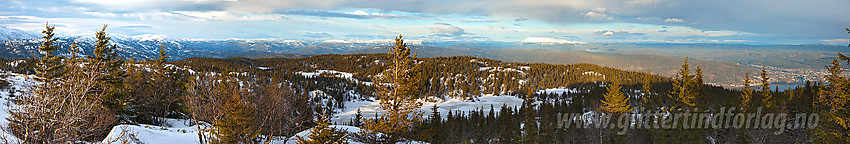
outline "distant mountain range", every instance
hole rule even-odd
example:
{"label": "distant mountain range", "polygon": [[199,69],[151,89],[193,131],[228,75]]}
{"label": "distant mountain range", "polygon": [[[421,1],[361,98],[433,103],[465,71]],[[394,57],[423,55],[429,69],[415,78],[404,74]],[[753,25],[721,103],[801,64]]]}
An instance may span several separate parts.
{"label": "distant mountain range", "polygon": [[[847,53],[849,49],[845,46],[821,45],[753,45],[731,44],[678,44],[656,43],[601,43],[570,41],[537,37],[530,37],[520,42],[475,41],[471,42],[453,41],[443,41],[439,42],[410,40],[406,41],[420,57],[459,56],[471,56],[495,59],[511,62],[532,62],[560,64],[588,63],[628,70],[641,71],[649,70],[667,76],[672,76],[685,57],[695,58],[695,64],[705,69],[707,81],[722,84],[738,84],[745,71],[753,73],[762,66],[790,69],[803,69],[799,73],[814,73],[809,75],[817,76],[813,70],[820,70],[839,52]],[[172,59],[177,60],[193,57],[225,58],[232,57],[267,58],[297,58],[320,54],[385,53],[391,44],[391,39],[366,41],[344,40],[331,40],[315,41],[268,39],[235,39],[213,40],[191,39],[172,39],[162,35],[147,34],[131,36],[113,36],[112,43],[118,46],[119,56],[138,60],[156,58],[160,47],[164,46]],[[0,26],[0,56],[7,58],[23,58],[38,55],[37,49],[41,44],[40,34]],[[58,35],[59,39],[58,45],[63,46],[59,53],[66,55],[72,42],[76,42],[81,49],[81,56],[91,54],[93,50],[94,35],[66,36]],[[804,80],[795,75],[778,77],[790,83]]]}
{"label": "distant mountain range", "polygon": [[10,28],[4,26],[0,26],[0,41],[4,41],[16,39],[34,39],[42,37],[38,33],[34,33],[16,29]]}

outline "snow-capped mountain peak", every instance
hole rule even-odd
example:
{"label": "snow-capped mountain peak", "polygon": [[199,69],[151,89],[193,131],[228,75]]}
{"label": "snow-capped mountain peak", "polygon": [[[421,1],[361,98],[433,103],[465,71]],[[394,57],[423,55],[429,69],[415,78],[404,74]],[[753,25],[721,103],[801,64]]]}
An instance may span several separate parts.
{"label": "snow-capped mountain peak", "polygon": [[18,39],[33,39],[40,38],[39,34],[35,32],[30,32],[12,28],[7,27],[3,26],[0,26],[0,41],[4,41]]}
{"label": "snow-capped mountain peak", "polygon": [[127,39],[141,41],[163,41],[167,39],[167,36],[159,34],[143,34],[141,35],[135,35],[127,37]]}

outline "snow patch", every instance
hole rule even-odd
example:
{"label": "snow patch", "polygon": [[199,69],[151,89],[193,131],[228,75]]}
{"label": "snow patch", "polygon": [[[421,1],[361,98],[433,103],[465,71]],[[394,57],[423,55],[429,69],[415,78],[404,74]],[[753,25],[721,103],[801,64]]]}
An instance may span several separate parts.
{"label": "snow patch", "polygon": [[596,76],[600,76],[604,78],[604,75],[600,73],[593,71],[585,71],[587,72],[583,72],[582,75],[587,75]]}
{"label": "snow patch", "polygon": [[538,94],[557,94],[559,95],[563,93],[579,93],[579,90],[572,88],[569,89],[561,87],[561,88],[546,89],[542,90],[539,90],[535,93]]}
{"label": "snow patch", "polygon": [[[491,104],[495,113],[498,113],[503,105],[505,105],[510,108],[518,107],[522,105],[523,99],[513,96],[503,96],[483,95],[485,96],[478,97],[473,100],[465,100],[452,98],[441,102],[423,102],[423,104],[418,111],[423,112],[423,116],[428,117],[432,112],[431,108],[435,105],[437,106],[442,118],[447,118],[448,111],[463,111],[465,112],[473,110],[482,110],[486,112],[489,112]],[[331,120],[336,123],[347,123],[356,115],[358,107],[361,111],[361,113],[364,118],[373,118],[377,115],[381,115],[383,111],[380,107],[380,100],[374,100],[370,101],[353,101],[345,103],[346,108],[342,112],[337,114]]]}
{"label": "snow patch", "polygon": [[[118,139],[126,139],[142,143],[171,143],[180,144],[199,143],[198,132],[199,132],[198,127],[188,125],[191,121],[179,119],[166,119],[171,126],[167,127],[158,126],[141,124],[142,125],[121,125],[115,126],[101,143],[113,143],[117,144],[122,142]],[[208,132],[204,132],[205,134],[209,134]]]}
{"label": "snow patch", "polygon": [[525,72],[521,70],[512,68],[498,67],[481,67],[480,66],[479,71],[499,72],[517,72],[523,74],[525,74]]}
{"label": "snow patch", "polygon": [[352,73],[336,71],[334,70],[318,70],[315,72],[297,72],[299,73],[303,76],[309,78],[317,77],[323,75],[321,74],[331,75],[335,77],[344,78],[352,78],[353,74]]}

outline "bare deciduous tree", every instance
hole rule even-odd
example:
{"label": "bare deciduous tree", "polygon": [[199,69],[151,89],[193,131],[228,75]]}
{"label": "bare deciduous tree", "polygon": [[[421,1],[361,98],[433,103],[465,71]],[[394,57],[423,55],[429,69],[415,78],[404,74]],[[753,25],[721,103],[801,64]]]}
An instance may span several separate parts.
{"label": "bare deciduous tree", "polygon": [[97,65],[82,66],[82,67],[73,64],[69,64],[69,75],[65,76],[61,79],[51,80],[45,82],[34,87],[23,96],[19,97],[17,105],[12,105],[9,111],[12,116],[8,119],[12,133],[24,143],[54,143],[75,142],[88,139],[92,139],[105,134],[118,119],[110,111],[101,106],[101,101],[97,95],[101,95],[104,93],[92,93],[91,90],[96,84],[96,80],[102,78],[105,74],[93,72]]}
{"label": "bare deciduous tree", "polygon": [[[211,124],[215,124],[219,122],[223,119],[225,95],[237,94],[241,95],[242,101],[250,105],[254,110],[250,118],[252,121],[249,129],[254,129],[259,130],[260,136],[254,141],[258,143],[268,143],[274,140],[279,140],[294,134],[312,126],[313,110],[306,97],[296,94],[286,82],[275,79],[266,81],[260,81],[253,77],[245,77],[239,78],[240,85],[229,91],[215,90],[219,87],[226,81],[232,82],[219,74],[211,73],[202,73],[195,76],[187,85],[186,94],[183,98],[183,102],[186,107],[190,117],[195,120],[194,124],[203,131],[215,131],[212,129],[205,129]],[[202,143],[209,142],[212,136],[199,133],[199,137]]]}
{"label": "bare deciduous tree", "polygon": [[264,142],[268,143],[277,138],[283,138],[287,136],[293,135],[299,131],[307,128],[306,122],[312,121],[312,109],[307,105],[297,105],[298,102],[306,103],[306,101],[299,101],[301,96],[295,94],[288,84],[281,81],[272,80],[265,82],[260,82],[254,85],[254,92],[250,99],[257,110],[254,115],[255,122],[254,123],[261,131],[261,135],[264,136]]}

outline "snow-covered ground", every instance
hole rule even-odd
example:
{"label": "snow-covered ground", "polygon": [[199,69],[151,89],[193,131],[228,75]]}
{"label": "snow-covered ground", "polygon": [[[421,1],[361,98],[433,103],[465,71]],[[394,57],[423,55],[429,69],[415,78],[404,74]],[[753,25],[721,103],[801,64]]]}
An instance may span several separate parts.
{"label": "snow-covered ground", "polygon": [[[309,129],[298,133],[296,133],[296,136],[290,137],[288,141],[284,144],[295,144],[299,137],[307,139],[309,137],[308,136],[312,134],[312,129]],[[352,134],[356,133],[360,131],[360,128],[351,126],[339,125],[329,125],[329,127],[344,131],[350,134]],[[354,140],[349,139],[348,142],[352,144],[360,144],[360,142],[352,141]],[[279,142],[282,143],[284,142]]]}
{"label": "snow-covered ground", "polygon": [[[329,125],[329,127],[338,129],[350,134],[354,134],[360,131],[360,128],[351,126],[339,125]],[[284,144],[295,144],[298,139],[299,136],[303,138],[307,138],[311,133],[313,129],[310,129],[303,131],[296,134],[296,136],[290,137],[288,141]],[[406,142],[401,142],[399,143],[414,144],[427,144],[426,142],[416,141],[408,141]],[[348,141],[348,143],[353,144],[362,144],[364,143],[353,141],[355,140],[349,139]],[[284,143],[281,141],[276,141],[272,143]],[[350,135],[349,134],[349,138],[352,136]]]}
{"label": "snow-covered ground", "polygon": [[[0,106],[0,126],[6,127],[9,123],[7,119],[11,116],[8,111],[12,107],[13,103],[9,102],[8,99],[12,96],[19,96],[30,90],[33,85],[40,84],[33,79],[36,76],[30,75],[24,75],[12,73],[2,73],[0,76],[0,81],[5,81],[9,83],[8,87],[4,89],[0,89],[0,103],[3,103]],[[8,131],[0,131],[0,137],[5,137],[11,139],[14,139],[14,136]],[[9,141],[15,141],[11,140]]]}
{"label": "snow-covered ground", "polygon": [[297,72],[300,74],[304,77],[307,78],[312,78],[322,76],[322,74],[326,74],[328,76],[336,77],[346,79],[352,82],[357,83],[361,83],[365,85],[371,85],[374,83],[372,82],[366,82],[360,81],[354,78],[353,77],[353,73],[344,72],[332,70],[318,70],[314,72]]}
{"label": "snow-covered ground", "polygon": [[[106,143],[112,144],[113,143],[117,144],[122,143],[123,140],[129,140],[135,142],[162,144],[194,144],[199,143],[198,133],[198,129],[195,125],[190,125],[191,121],[179,119],[167,119],[167,123],[172,126],[167,127],[148,125],[123,125],[115,126],[101,143],[108,144]],[[205,132],[205,134],[209,134]]]}
{"label": "snow-covered ground", "polygon": [[[522,106],[523,100],[514,96],[498,96],[487,95],[476,98],[474,102],[472,100],[450,99],[440,102],[423,102],[423,104],[418,111],[423,112],[423,116],[427,117],[432,112],[431,108],[435,105],[437,106],[442,118],[446,118],[449,111],[462,111],[466,112],[472,110],[484,110],[485,112],[489,112],[491,104],[497,114],[500,111],[502,106],[505,105],[510,108]],[[347,123],[356,115],[358,107],[360,109],[363,117],[368,118],[374,117],[383,113],[380,107],[379,101],[370,101],[357,101],[347,102],[345,105],[345,109],[335,115],[335,117],[331,119],[333,122],[338,124]]]}

